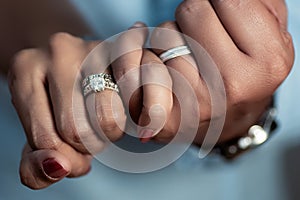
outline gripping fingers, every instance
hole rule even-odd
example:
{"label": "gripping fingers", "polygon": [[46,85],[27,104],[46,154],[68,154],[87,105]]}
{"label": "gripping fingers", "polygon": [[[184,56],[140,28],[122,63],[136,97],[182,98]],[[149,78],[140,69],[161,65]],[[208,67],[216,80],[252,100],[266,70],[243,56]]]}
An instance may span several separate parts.
{"label": "gripping fingers", "polygon": [[141,86],[140,69],[141,61],[143,53],[143,47],[148,35],[148,30],[144,24],[140,22],[137,22],[127,31],[121,34],[114,43],[111,53],[112,69],[115,80],[117,81],[125,108],[129,108],[129,112],[134,122],[137,123],[140,114],[142,98],[142,88],[139,87]]}
{"label": "gripping fingers", "polygon": [[[93,128],[97,133],[100,138],[105,141],[109,140],[112,141],[116,141],[122,136],[125,129],[126,117],[122,101],[120,97],[116,91],[111,89],[105,88],[104,90],[99,92],[95,92],[92,90],[84,97],[86,109],[91,123]],[[111,46],[109,43],[103,42],[102,43],[93,45],[92,46],[93,51],[90,53],[83,64],[82,74],[84,79],[85,78],[93,74],[109,74],[111,73],[109,68],[110,58],[109,54]],[[114,80],[108,80],[112,82]],[[110,83],[106,82],[108,84]]]}
{"label": "gripping fingers", "polygon": [[[26,144],[23,151],[19,169],[20,173],[20,178],[22,183],[32,189],[41,189],[46,187],[60,180],[70,173],[71,165],[69,161],[61,154],[56,151],[52,150],[39,150],[33,151],[28,144]],[[56,170],[51,170],[50,162],[52,162],[52,169],[56,165]],[[43,165],[44,162],[44,167]]]}
{"label": "gripping fingers", "polygon": [[[243,0],[223,1],[213,0],[211,1],[218,16],[230,36],[238,47],[240,49],[248,55],[254,58],[266,59],[266,56],[270,56],[275,57],[269,53],[271,52],[279,53],[281,51],[286,49],[281,33],[280,23],[278,18],[271,13],[262,2],[261,0]],[[283,24],[286,22],[282,22]],[[279,20],[282,21],[283,19]]]}
{"label": "gripping fingers", "polygon": [[[87,114],[86,116],[84,101],[82,97],[82,91],[78,79],[79,65],[89,51],[89,49],[84,41],[79,38],[63,33],[60,33],[53,36],[50,41],[50,47],[52,66],[49,70],[47,77],[49,84],[50,95],[54,113],[56,125],[59,134],[63,139],[65,141],[77,150],[83,153],[92,153],[101,151],[103,148],[103,141],[99,139],[94,131],[91,127],[89,121]],[[65,56],[62,60],[62,56],[66,54],[69,56]]]}
{"label": "gripping fingers", "polygon": [[[243,1],[239,0],[222,1],[214,0],[209,1],[185,0],[178,8],[176,14],[176,20],[182,32],[194,39],[207,51],[217,65],[224,80],[229,104],[235,105],[264,99],[272,95],[279,85],[286,77],[293,63],[293,51],[292,45],[285,47],[280,31],[280,27],[275,18],[259,0],[247,0]],[[248,91],[250,87],[253,91]]]}
{"label": "gripping fingers", "polygon": [[[201,74],[202,66],[205,66],[205,59],[199,59],[202,61],[197,64],[191,52],[191,54],[176,57],[165,62],[167,66],[176,71],[191,85],[193,90],[197,96],[198,100],[201,103],[197,106],[201,107],[201,120],[204,121],[209,120],[211,116],[210,109],[210,95],[207,89],[205,81],[201,79]],[[176,24],[176,23],[170,21],[162,24],[154,31],[151,37],[151,45],[155,47],[156,46],[161,46],[165,50],[171,49],[175,47],[184,46],[189,46],[185,40],[183,34],[181,34]],[[173,89],[178,87],[178,93],[182,83],[183,82],[172,76],[173,84]],[[182,102],[187,104],[184,106],[192,105],[188,100]],[[164,52],[161,50],[154,50],[159,55]],[[186,94],[186,96],[190,96],[192,94]],[[186,118],[187,122],[190,120]],[[182,93],[185,91],[179,91]],[[194,114],[190,116],[195,116]]]}
{"label": "gripping fingers", "polygon": [[[15,60],[10,72],[9,80],[13,103],[18,113],[26,134],[29,145],[27,148],[29,154],[23,154],[23,158],[20,167],[20,171],[23,182],[25,184],[29,187],[37,189],[47,186],[54,182],[48,181],[56,170],[52,168],[52,174],[42,170],[43,174],[38,166],[47,160],[59,157],[56,161],[65,167],[66,173],[57,178],[57,174],[53,178],[58,180],[66,175],[73,176],[79,176],[86,173],[90,167],[90,160],[85,156],[78,152],[62,140],[56,130],[50,102],[48,98],[48,94],[44,85],[46,78],[47,67],[49,63],[49,58],[43,51],[36,49],[29,50],[24,50],[16,55]],[[48,151],[45,149],[51,149],[52,154],[43,154],[37,153],[42,150]],[[32,170],[29,174],[28,170]]]}
{"label": "gripping fingers", "polygon": [[[30,146],[26,144],[23,151],[20,166],[20,178],[22,183],[27,186],[33,189],[41,189],[46,187],[62,179],[70,174],[72,170],[72,164],[66,155],[63,154],[58,151],[47,149],[33,151]],[[85,162],[90,164],[91,157],[85,155]],[[84,174],[88,172],[90,168],[88,167],[81,173]]]}
{"label": "gripping fingers", "polygon": [[143,87],[143,106],[141,114],[139,120],[139,125],[142,126],[138,128],[139,137],[141,138],[142,142],[147,142],[150,138],[155,136],[162,130],[169,118],[172,110],[173,105],[172,86],[172,80],[169,73],[167,68],[157,56],[153,53],[145,49],[144,51],[142,62],[142,66],[141,70]]}

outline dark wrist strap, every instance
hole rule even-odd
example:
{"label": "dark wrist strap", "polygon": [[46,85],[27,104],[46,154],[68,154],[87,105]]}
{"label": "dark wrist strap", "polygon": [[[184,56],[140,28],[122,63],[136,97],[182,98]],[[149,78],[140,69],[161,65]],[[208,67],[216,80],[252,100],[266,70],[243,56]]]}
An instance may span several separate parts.
{"label": "dark wrist strap", "polygon": [[227,142],[220,144],[219,144],[215,147],[214,151],[220,154],[226,158],[226,159],[230,160],[235,158],[241,154],[249,150],[257,147],[261,145],[267,141],[272,135],[277,127],[277,123],[276,123],[275,119],[277,115],[277,111],[275,107],[274,106],[274,101],[272,101],[272,102],[268,109],[264,112],[262,116],[256,124],[250,127],[246,136],[238,138],[236,138]]}

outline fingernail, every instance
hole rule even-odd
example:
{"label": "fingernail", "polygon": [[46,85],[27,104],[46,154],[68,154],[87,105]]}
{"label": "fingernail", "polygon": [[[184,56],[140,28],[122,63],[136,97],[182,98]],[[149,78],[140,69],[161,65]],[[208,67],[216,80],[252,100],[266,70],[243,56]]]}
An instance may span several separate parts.
{"label": "fingernail", "polygon": [[54,158],[51,158],[44,160],[42,164],[43,165],[43,169],[45,173],[45,174],[54,179],[62,178],[63,177],[67,175],[68,173],[63,167],[63,166],[58,163]]}
{"label": "fingernail", "polygon": [[135,28],[140,28],[145,26],[145,24],[141,22],[135,22],[132,26],[131,28],[130,26],[130,29]]}
{"label": "fingernail", "polygon": [[140,140],[142,143],[146,143],[149,142],[154,134],[154,131],[150,129],[145,129],[141,130],[139,134]]}

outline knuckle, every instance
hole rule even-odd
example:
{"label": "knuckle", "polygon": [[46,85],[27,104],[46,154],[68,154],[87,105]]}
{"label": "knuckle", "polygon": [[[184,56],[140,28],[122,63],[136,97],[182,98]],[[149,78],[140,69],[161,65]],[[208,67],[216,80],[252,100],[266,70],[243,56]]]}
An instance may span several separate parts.
{"label": "knuckle", "polygon": [[55,137],[55,130],[51,130],[54,131],[51,133],[48,127],[40,121],[39,120],[41,119],[36,119],[32,118],[31,120],[30,129],[29,128],[30,133],[27,133],[27,135],[31,135],[31,140],[29,140],[30,144],[30,146],[34,149],[38,150],[43,149],[52,149],[56,150],[61,144],[61,142],[58,137]]}
{"label": "knuckle", "polygon": [[32,138],[30,142],[32,147],[35,149],[51,149],[56,150],[60,149],[63,144],[63,142],[61,138],[66,142],[71,145],[75,143],[75,144],[79,143],[80,139],[76,131],[75,126],[73,122],[69,117],[64,117],[66,116],[62,114],[57,120],[56,123],[56,129],[53,129],[46,125],[39,119],[32,119],[31,118],[30,133],[26,135],[32,135]]}
{"label": "knuckle", "polygon": [[118,41],[120,44],[120,46],[127,45],[131,43],[136,43],[136,37],[137,35],[135,29],[134,32],[130,32],[133,30],[129,30],[129,31],[124,33],[119,36]]}
{"label": "knuckle", "polygon": [[121,130],[119,128],[117,124],[114,120],[110,119],[102,119],[100,123],[100,124],[102,130],[108,138],[108,139],[112,141],[116,141],[121,138],[123,134]]}
{"label": "knuckle", "polygon": [[112,53],[113,57],[117,57],[120,55],[125,55],[136,51],[140,53],[141,55],[141,51],[143,46],[146,39],[146,35],[148,35],[142,32],[145,30],[132,29],[120,35],[117,40],[113,49],[114,50]]}
{"label": "knuckle", "polygon": [[[253,96],[257,96],[258,89],[254,88],[251,86],[246,82],[243,81],[245,80],[235,79],[231,79],[226,81],[225,80],[226,86],[226,92],[227,104],[231,106],[235,106],[251,102],[253,99],[254,101]],[[248,90],[252,89],[251,90],[251,91]]]}
{"label": "knuckle", "polygon": [[12,64],[8,72],[8,83],[11,90],[12,92],[12,88],[18,83],[22,84],[22,82],[26,79],[39,78],[43,79],[44,70],[45,64],[44,66],[45,60],[44,61],[45,56],[40,49],[36,49],[32,48],[34,49],[28,49],[22,50],[15,54],[12,60]]}
{"label": "knuckle", "polygon": [[179,46],[185,44],[182,33],[180,33],[179,29],[174,21],[168,21],[161,24],[156,28],[153,31],[150,38],[150,43],[154,48],[154,52],[159,54],[162,53],[162,50],[166,50],[176,46]]}
{"label": "knuckle", "polygon": [[[150,40],[152,45],[153,43],[159,47],[159,43],[165,42],[164,40],[170,40],[170,41],[174,40],[173,36],[174,37],[177,39],[178,36],[176,35],[179,33],[175,32],[172,32],[178,30],[178,28],[175,22],[171,21],[166,21],[155,28],[151,35],[151,36]],[[169,31],[165,30],[166,29],[173,30],[173,31]]]}
{"label": "knuckle", "polygon": [[58,120],[57,126],[57,130],[59,134],[63,140],[65,142],[78,151],[82,153],[84,153],[89,154],[91,149],[95,149],[95,151],[97,151],[103,147],[99,146],[99,141],[94,137],[96,136],[94,132],[90,129],[84,125],[80,126],[80,130],[79,127],[76,127],[73,116],[72,115],[72,111],[70,110],[65,112],[61,114]]}
{"label": "knuckle", "polygon": [[[227,105],[232,106],[244,105],[251,102],[260,100],[266,97],[267,96],[271,95],[272,91],[268,89],[268,91],[263,92],[261,88],[254,87],[249,84],[253,83],[254,82],[249,83],[243,82],[241,84],[240,80],[231,80],[229,84],[227,81],[226,89]],[[270,88],[273,86],[268,80],[264,80],[264,84],[263,88]]]}
{"label": "knuckle", "polygon": [[189,15],[199,11],[199,9],[203,9],[203,5],[205,4],[210,6],[211,2],[215,5],[220,5],[221,3],[223,7],[231,8],[232,9],[236,9],[240,7],[242,3],[246,3],[251,1],[247,0],[245,1],[237,0],[211,0],[213,1],[205,0],[185,0],[177,7],[176,12],[176,16],[182,15]]}
{"label": "knuckle", "polygon": [[232,82],[231,80],[230,86],[227,87],[227,95],[228,101],[230,104],[231,105],[238,105],[242,103],[242,102],[246,99],[248,98],[245,96],[243,96],[243,91],[240,87],[240,84],[235,82]]}
{"label": "knuckle", "polygon": [[23,74],[25,66],[27,68],[32,65],[31,64],[34,59],[36,59],[37,55],[41,52],[37,49],[24,49],[26,50],[22,50],[15,54],[12,60],[12,65],[10,69],[9,73],[16,76],[16,75],[20,75]]}
{"label": "knuckle", "polygon": [[[281,53],[274,53],[264,56],[263,59],[257,62],[254,67],[255,69],[259,69],[255,77],[249,77],[254,80],[248,82],[239,78],[233,78],[225,80],[226,86],[227,99],[230,105],[238,105],[255,101],[265,98],[268,96],[272,95],[282,82],[286,79],[290,72],[293,64],[292,64],[290,56],[282,51]],[[247,76],[247,77],[251,76],[251,73]],[[256,87],[252,87],[254,83]]]}
{"label": "knuckle", "polygon": [[16,53],[13,60],[17,62],[21,62],[21,63],[25,61],[25,62],[32,59],[32,57],[34,57],[38,50],[39,49],[34,49],[35,48],[31,49],[25,49],[20,51]]}
{"label": "knuckle", "polygon": [[[59,32],[50,36],[49,42],[49,46],[51,51],[54,55],[57,54],[61,54],[62,50],[62,49],[67,48],[73,49],[79,47],[83,44],[89,44],[84,42],[83,40],[72,35],[68,33],[63,32]],[[87,46],[84,46],[84,48],[87,48]]]}
{"label": "knuckle", "polygon": [[201,3],[204,1],[208,2],[208,0],[184,0],[177,8],[175,13],[176,17],[180,15],[191,15],[189,14],[193,13],[199,9],[199,6],[201,6]]}
{"label": "knuckle", "polygon": [[157,27],[161,28],[165,28],[169,29],[176,30],[178,29],[176,23],[173,21],[168,21],[164,22]]}
{"label": "knuckle", "polygon": [[58,138],[54,137],[51,137],[51,133],[50,135],[45,128],[39,127],[37,128],[33,128],[31,129],[32,133],[32,145],[33,149],[57,149],[60,147],[61,143],[61,142]]}
{"label": "knuckle", "polygon": [[287,31],[284,31],[282,32],[284,41],[289,50],[292,51],[293,55],[294,54],[294,50],[293,39],[292,35]]}
{"label": "knuckle", "polygon": [[[120,112],[114,113],[114,111],[111,104],[104,103],[102,102],[96,106],[96,113],[99,124],[102,131],[111,141],[115,141],[119,139],[123,134],[122,129],[117,122],[119,122],[123,124],[123,116]],[[117,107],[116,110],[119,110]]]}
{"label": "knuckle", "polygon": [[70,40],[73,36],[68,33],[64,32],[60,32],[56,33],[50,36],[49,42],[50,46],[58,46],[65,43],[66,42]]}
{"label": "knuckle", "polygon": [[229,8],[235,8],[239,7],[241,3],[244,3],[248,1],[246,0],[247,1],[235,0],[212,0],[213,3],[222,4],[222,6],[225,6]]}
{"label": "knuckle", "polygon": [[117,81],[121,80],[121,82],[128,84],[132,83],[130,82],[137,83],[138,83],[141,77],[137,76],[139,72],[139,66],[137,65],[131,64],[127,65],[127,66],[131,68],[129,69],[125,68],[127,67],[121,66],[115,67],[114,72],[114,76]]}
{"label": "knuckle", "polygon": [[265,67],[266,71],[266,73],[271,75],[272,79],[271,81],[277,86],[281,84],[286,78],[289,74],[292,68],[293,64],[293,58],[289,54],[284,51],[280,51],[280,53],[276,53],[275,55],[271,55],[269,59],[266,59],[264,64],[262,65]]}
{"label": "knuckle", "polygon": [[79,136],[74,122],[73,119],[70,114],[62,114],[59,119],[58,123],[57,124],[57,129],[59,133],[59,134],[66,142],[74,147],[75,147],[79,144],[81,144],[81,141],[80,136]]}

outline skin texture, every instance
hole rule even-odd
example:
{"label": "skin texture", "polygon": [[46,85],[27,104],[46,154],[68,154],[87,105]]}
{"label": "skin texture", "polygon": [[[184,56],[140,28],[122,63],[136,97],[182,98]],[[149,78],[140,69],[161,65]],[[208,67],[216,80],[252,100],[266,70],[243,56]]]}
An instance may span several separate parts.
{"label": "skin texture", "polygon": [[[95,120],[102,130],[100,134],[95,132],[89,123],[90,113],[85,111],[85,103],[82,97],[77,103],[76,110],[72,109],[72,95],[81,95],[80,89],[73,88],[82,60],[99,42],[87,42],[65,33],[59,33],[52,36],[47,49],[30,49],[19,52],[15,57],[9,76],[9,83],[12,96],[12,101],[18,113],[27,136],[28,144],[25,145],[20,166],[20,174],[22,183],[31,188],[36,189],[44,188],[62,179],[66,176],[71,177],[81,176],[89,171],[91,156],[80,138],[90,145],[95,152],[100,151],[104,148],[103,134],[110,140],[115,141],[123,135],[127,117],[124,110],[122,101],[130,101],[129,109],[133,120],[143,127],[138,130],[141,138],[146,135],[160,142],[169,142],[177,132],[180,116],[180,105],[169,89],[153,84],[145,85],[134,93],[131,99],[126,95],[128,89],[147,80],[143,73],[152,75],[147,77],[160,77],[168,87],[176,87],[171,74],[156,55],[162,53],[157,50],[151,51],[141,49],[149,32],[137,28],[145,26],[139,23],[132,26],[130,31],[121,36],[111,48],[125,50],[128,45],[133,45],[137,49],[115,60],[110,68],[117,82],[129,70],[135,70],[141,79],[132,77],[128,77],[120,86],[120,97],[113,91],[106,90],[100,94],[92,94],[87,97],[86,102],[95,102],[96,115]],[[186,0],[178,8],[176,12],[176,23],[172,22],[162,23],[160,27],[180,31],[197,41],[206,49],[216,63],[223,78],[227,94],[227,108],[226,119],[220,142],[245,134],[248,128],[255,123],[270,102],[270,98],[276,89],[287,76],[293,64],[294,56],[292,40],[286,29],[286,11],[283,0],[272,1],[248,0],[213,1]],[[201,144],[210,121],[215,117],[210,115],[210,99],[205,83],[194,67],[195,62],[191,55],[187,55],[188,63],[185,59],[178,57],[164,64],[179,72],[189,80],[197,96],[200,112],[199,128],[195,143]],[[155,42],[155,37],[161,38],[166,37],[167,49],[187,43],[180,36],[175,34],[171,37],[167,37],[155,31],[150,41]],[[43,163],[50,158],[54,159],[61,167],[65,173],[61,173],[59,177],[51,177]],[[154,122],[164,121],[161,123],[149,123],[150,108],[158,104],[162,107],[154,110]],[[107,52],[103,52],[101,56],[103,60],[108,57]],[[75,126],[74,120],[80,120],[80,127]],[[82,114],[74,119],[74,112]],[[114,114],[112,107],[112,97],[114,100]]]}

